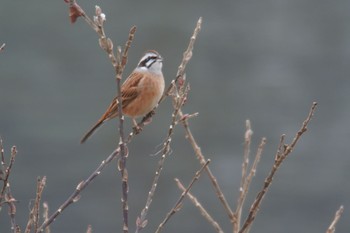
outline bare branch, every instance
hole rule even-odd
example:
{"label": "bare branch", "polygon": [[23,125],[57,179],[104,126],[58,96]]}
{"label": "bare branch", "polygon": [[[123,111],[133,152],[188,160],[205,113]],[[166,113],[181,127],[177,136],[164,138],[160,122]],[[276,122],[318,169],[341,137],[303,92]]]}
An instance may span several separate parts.
{"label": "bare branch", "polygon": [[1,142],[0,146],[1,152],[1,163],[3,164],[1,164],[4,170],[5,175],[3,179],[2,177],[3,182],[3,186],[0,193],[0,203],[2,203],[5,193],[6,190],[9,189],[10,185],[9,184],[9,178],[13,164],[14,164],[16,155],[17,155],[17,150],[15,146],[14,145],[11,149],[11,155],[9,163],[9,164],[5,169],[6,164],[5,163],[4,155],[4,151],[2,143],[2,139]]}
{"label": "bare branch", "polygon": [[[192,202],[199,210],[201,214],[214,228],[218,233],[223,233],[223,231],[219,224],[218,224],[208,212],[199,201],[198,201],[196,197],[194,196],[189,192],[187,192],[187,195]],[[176,178],[175,181],[180,189],[184,192],[186,189],[180,181],[180,180]]]}
{"label": "bare branch", "polygon": [[195,181],[197,181],[199,178],[201,173],[204,169],[210,162],[210,160],[207,160],[205,164],[198,170],[190,183],[184,192],[183,192],[178,200],[174,206],[168,213],[165,218],[160,225],[159,224],[157,231],[156,229],[156,233],[159,233],[167,222],[175,213],[181,209],[183,200],[184,198],[192,187]]}
{"label": "bare branch", "polygon": [[[43,205],[43,217],[44,221],[47,221],[49,217],[49,207],[47,202],[44,202]],[[47,228],[46,226],[45,233],[51,233],[50,227],[48,226]]]}
{"label": "bare branch", "polygon": [[0,47],[0,51],[1,53],[4,49],[6,45],[4,42]]}
{"label": "bare branch", "polygon": [[121,152],[121,156],[118,162],[118,168],[120,172],[122,179],[122,196],[123,222],[123,231],[126,233],[128,232],[128,175],[126,167],[126,163],[128,154],[125,140],[124,131],[124,116],[122,110],[122,102],[121,89],[122,83],[121,85],[122,74],[125,67],[127,61],[128,51],[130,47],[136,31],[136,27],[135,26],[130,29],[128,40],[127,40],[122,56],[120,48],[118,48],[117,53],[117,64],[115,72],[116,72],[117,92],[118,106],[119,128],[119,133],[120,137],[119,146]]}
{"label": "bare branch", "polygon": [[14,165],[16,154],[17,156],[17,150],[15,146],[14,145],[11,149],[11,154],[9,163],[6,167],[6,164],[3,145],[2,139],[0,137],[0,152],[1,156],[0,177],[0,181],[2,181],[2,185],[3,185],[0,192],[0,211],[1,209],[3,204],[7,204],[8,208],[8,213],[10,217],[11,221],[11,228],[13,232],[17,232],[19,228],[17,224],[16,223],[15,217],[17,210],[15,203],[18,201],[12,196],[9,179],[13,165]]}
{"label": "bare branch", "polygon": [[[277,171],[282,163],[285,159],[292,151],[300,138],[306,131],[308,125],[314,114],[317,104],[315,101],[312,105],[309,113],[298,132],[297,132],[295,137],[289,145],[284,145],[282,150],[281,145],[280,145],[277,151],[272,169],[265,180],[263,187],[256,197],[255,200],[250,208],[249,214],[239,232],[239,233],[243,233],[248,232],[251,225],[254,220],[259,209],[260,205],[272,182],[274,176]],[[284,142],[284,135],[282,135],[280,143]]]}
{"label": "bare branch", "polygon": [[[217,180],[213,174],[210,168],[207,166],[205,169],[206,173],[207,173],[216,192],[217,196],[222,204],[229,218],[232,223],[234,222],[234,214],[223,193],[219,184]],[[201,149],[197,143],[189,127],[189,124],[187,119],[182,121],[183,126],[185,130],[186,135],[186,139],[190,142],[197,158],[202,165],[206,162],[205,158],[201,151]],[[184,115],[181,110],[179,113],[179,117],[182,118]]]}
{"label": "bare branch", "polygon": [[345,207],[341,206],[340,207],[336,212],[334,218],[332,222],[328,228],[326,232],[327,233],[334,233],[335,231],[335,227],[341,216],[343,212],[344,208]]}
{"label": "bare branch", "polygon": [[91,175],[86,179],[78,184],[76,188],[73,192],[61,206],[47,219],[44,222],[38,229],[37,232],[43,232],[46,228],[48,226],[66,209],[69,205],[78,201],[80,197],[80,193],[90,184],[92,180],[94,180],[109,163],[120,154],[120,148],[118,148],[114,151],[104,160],[101,163]]}
{"label": "bare branch", "polygon": [[250,145],[251,141],[252,132],[251,128],[250,123],[251,122],[247,121],[246,126],[247,127],[245,135],[245,140],[244,159],[242,164],[242,178],[240,189],[240,195],[237,201],[237,205],[235,213],[234,212],[235,216],[234,231],[235,233],[239,231],[241,222],[242,212],[243,206],[247,196],[251,182],[254,176],[255,176],[256,170],[262,154],[262,152],[266,143],[266,138],[262,138],[261,142],[256,153],[256,155],[248,175],[247,176],[246,171],[243,172],[243,170],[247,169],[249,162]]}
{"label": "bare branch", "polygon": [[38,177],[37,182],[37,188],[35,201],[33,207],[30,212],[29,217],[25,231],[25,233],[30,233],[33,226],[33,232],[37,232],[38,228],[39,221],[40,203],[42,195],[42,193],[46,184],[46,178],[45,176],[42,178]]}

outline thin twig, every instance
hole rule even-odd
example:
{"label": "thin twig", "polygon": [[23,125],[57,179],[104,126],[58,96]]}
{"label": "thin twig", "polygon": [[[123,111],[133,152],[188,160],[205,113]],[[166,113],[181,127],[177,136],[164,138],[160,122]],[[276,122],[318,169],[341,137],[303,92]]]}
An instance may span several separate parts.
{"label": "thin twig", "polygon": [[[195,196],[194,196],[189,192],[187,192],[187,195],[194,205],[194,206],[198,208],[201,214],[214,228],[218,233],[223,233],[223,231],[219,224],[218,224],[208,212],[203,206],[197,199]],[[183,185],[180,180],[176,178],[175,181],[180,189],[183,191],[186,191],[186,189]]]}
{"label": "thin twig", "polygon": [[202,17],[200,17],[197,22],[197,24],[192,36],[189,43],[187,50],[184,52],[182,61],[178,69],[176,77],[180,77],[184,75],[185,69],[189,61],[192,57],[193,52],[194,44],[201,29],[202,19]]}
{"label": "thin twig", "polygon": [[[262,154],[262,152],[266,143],[266,138],[262,138],[261,142],[256,153],[256,155],[252,165],[248,174],[242,172],[242,179],[240,189],[240,195],[237,201],[237,205],[235,213],[235,219],[236,221],[233,226],[234,228],[234,232],[236,233],[239,231],[241,222],[242,212],[243,206],[248,193],[251,182],[254,176],[255,176],[256,170]],[[247,169],[247,167],[249,163],[249,155],[252,131],[250,126],[250,122],[248,120],[247,123],[247,129],[245,135],[245,145],[244,160],[242,164],[242,169]]]}
{"label": "thin twig", "polygon": [[[184,52],[183,59],[178,69],[176,79],[171,82],[175,83],[184,76],[184,72],[187,64],[192,57],[194,44],[197,38],[197,36],[201,29],[202,19],[201,16],[197,23],[196,27],[192,36],[190,42],[186,51]],[[183,119],[182,123],[185,129],[186,134],[186,138],[188,139],[192,146],[194,150],[197,157],[202,165],[204,164],[206,160],[203,155],[190,130],[188,120],[180,109],[179,114],[180,119]],[[218,183],[208,166],[205,169],[209,176],[215,189],[218,196],[228,214],[229,217],[232,223],[233,221],[233,212],[230,207],[224,196]],[[169,95],[170,89],[169,88],[165,95]]]}
{"label": "thin twig", "polygon": [[25,231],[25,233],[30,233],[33,226],[33,232],[37,232],[38,228],[39,221],[40,203],[45,184],[46,184],[46,178],[45,176],[42,178],[38,177],[37,182],[37,187],[36,196],[33,207],[30,212],[29,217]]}
{"label": "thin twig", "polygon": [[[217,180],[208,165],[205,169],[206,173],[207,173],[216,192],[217,196],[222,204],[231,222],[234,223],[234,214],[223,193],[219,184]],[[183,121],[182,121],[184,129],[185,129],[186,138],[190,143],[200,163],[200,164],[204,164],[206,160],[205,159],[204,155],[202,154],[201,149],[198,145],[190,129],[189,124],[187,119]],[[184,115],[180,110],[179,114],[180,118],[184,116]]]}
{"label": "thin twig", "polygon": [[1,53],[4,49],[6,44],[4,42],[0,47],[0,51]]}
{"label": "thin twig", "polygon": [[[12,196],[9,186],[5,195],[5,201],[7,205],[8,203],[9,210],[8,208],[8,213],[10,217],[11,221],[11,230],[13,230],[13,232],[18,232],[16,231],[20,228],[19,227],[16,223],[15,217],[17,209],[15,205],[15,203],[18,201]],[[1,207],[1,203],[0,205]]]}
{"label": "thin twig", "polygon": [[[10,159],[9,164],[5,169],[4,167],[5,173],[5,175],[3,179],[3,186],[0,193],[0,203],[2,203],[5,193],[6,190],[9,189],[10,185],[9,184],[9,178],[13,164],[14,164],[16,155],[17,155],[17,150],[15,146],[14,145],[11,149],[11,155]],[[4,157],[4,151],[2,144],[2,140],[1,143],[1,152],[2,160],[1,162],[3,167],[7,166],[6,165]]]}
{"label": "thin twig", "polygon": [[159,233],[167,222],[175,213],[181,209],[183,200],[189,191],[192,187],[195,181],[196,182],[198,180],[201,174],[205,167],[207,167],[210,162],[210,159],[208,159],[199,170],[198,170],[188,186],[184,192],[183,190],[183,192],[174,206],[168,213],[162,222],[158,227],[156,231],[156,233]]}
{"label": "thin twig", "polygon": [[242,168],[241,181],[239,191],[240,194],[237,203],[236,212],[235,210],[234,217],[235,215],[233,226],[233,232],[236,233],[239,231],[243,204],[244,203],[245,193],[244,186],[245,188],[246,175],[249,163],[250,150],[251,140],[253,133],[252,129],[251,128],[251,124],[249,120],[246,120],[246,131],[244,137],[244,153],[243,157]]}
{"label": "thin twig", "polygon": [[11,153],[10,160],[8,166],[6,166],[6,164],[3,145],[2,139],[0,137],[0,152],[1,156],[0,177],[1,182],[2,181],[3,185],[1,189],[0,196],[0,209],[3,204],[7,204],[8,206],[8,213],[10,217],[11,221],[11,231],[16,232],[19,228],[16,223],[15,217],[16,213],[16,207],[15,203],[18,201],[12,196],[11,191],[9,179],[11,172],[11,170],[15,161],[15,158],[17,154],[17,150],[15,146],[14,145],[11,149]]}
{"label": "thin twig", "polygon": [[80,197],[80,193],[93,181],[110,162],[120,154],[120,148],[118,148],[114,151],[104,160],[101,163],[89,177],[78,184],[76,188],[73,192],[59,208],[46,220],[44,222],[38,229],[37,232],[43,232],[45,228],[53,222],[69,205],[78,201]]}
{"label": "thin twig", "polygon": [[[0,172],[1,176],[3,175],[3,170],[5,170],[5,159],[4,152],[3,141],[1,137],[0,138],[0,149],[1,161]],[[4,178],[2,177],[1,177],[1,179]]]}
{"label": "thin twig", "polygon": [[[248,232],[252,223],[255,219],[257,213],[259,209],[261,203],[272,182],[274,176],[277,171],[282,163],[285,159],[292,151],[302,135],[306,132],[308,125],[314,114],[317,104],[318,103],[314,102],[311,107],[310,112],[297,133],[291,143],[283,146],[283,150],[279,147],[276,154],[274,163],[272,168],[270,172],[265,180],[263,187],[256,197],[251,207],[248,215],[242,227],[238,233],[244,233]],[[284,137],[282,134],[281,141],[282,142],[284,141]]]}
{"label": "thin twig", "polygon": [[174,97],[174,110],[172,114],[172,118],[171,123],[169,127],[167,136],[164,143],[162,151],[162,155],[158,163],[158,167],[155,173],[155,175],[152,183],[151,188],[148,194],[145,206],[141,212],[140,216],[137,218],[136,225],[136,233],[137,233],[141,230],[147,225],[147,221],[146,217],[153,199],[156,189],[159,178],[161,174],[166,157],[169,154],[170,148],[171,139],[175,125],[176,125],[178,113],[183,105],[189,90],[186,85],[186,88],[183,84],[178,91],[176,86],[173,87],[178,95]]}
{"label": "thin twig", "polygon": [[117,92],[118,106],[119,128],[119,133],[120,137],[119,146],[121,152],[121,156],[118,162],[118,168],[120,172],[122,179],[122,197],[121,202],[122,200],[123,222],[123,232],[127,233],[128,231],[128,175],[126,167],[128,152],[125,140],[124,131],[124,116],[122,110],[121,82],[123,72],[127,61],[128,51],[131,45],[137,27],[133,26],[130,31],[128,39],[124,48],[123,54],[121,56],[121,50],[119,47],[117,50],[117,64],[115,72],[116,72]]}
{"label": "thin twig", "polygon": [[[44,202],[43,205],[43,217],[44,221],[47,221],[49,217],[49,206],[47,202]],[[47,228],[46,226],[45,233],[51,233],[50,227],[48,226]]]}
{"label": "thin twig", "polygon": [[334,233],[335,231],[335,229],[336,225],[340,218],[343,212],[344,208],[345,207],[341,206],[340,207],[336,212],[334,218],[332,222],[328,228],[326,232],[327,233]]}

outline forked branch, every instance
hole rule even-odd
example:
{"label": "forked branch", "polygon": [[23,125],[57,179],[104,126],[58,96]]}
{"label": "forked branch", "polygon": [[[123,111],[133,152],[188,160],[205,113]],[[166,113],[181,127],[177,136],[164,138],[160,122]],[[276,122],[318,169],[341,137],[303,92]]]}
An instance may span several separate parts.
{"label": "forked branch", "polygon": [[240,233],[244,233],[249,232],[250,227],[256,216],[262,201],[269,188],[272,183],[273,178],[282,163],[293,150],[300,138],[306,131],[307,127],[313,116],[317,105],[316,101],[312,105],[308,115],[301,127],[290,144],[284,145],[284,134],[281,138],[281,142],[276,154],[274,163],[272,168],[270,172],[265,180],[263,187],[256,197],[255,200],[251,206],[248,216],[239,232]]}

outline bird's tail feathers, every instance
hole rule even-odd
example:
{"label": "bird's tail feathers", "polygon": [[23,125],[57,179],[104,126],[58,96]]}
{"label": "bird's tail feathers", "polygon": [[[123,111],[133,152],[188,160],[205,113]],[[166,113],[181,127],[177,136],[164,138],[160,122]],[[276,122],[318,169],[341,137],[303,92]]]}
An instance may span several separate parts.
{"label": "bird's tail feathers", "polygon": [[81,144],[85,142],[89,137],[93,135],[93,133],[106,121],[101,119],[84,135],[80,142]]}

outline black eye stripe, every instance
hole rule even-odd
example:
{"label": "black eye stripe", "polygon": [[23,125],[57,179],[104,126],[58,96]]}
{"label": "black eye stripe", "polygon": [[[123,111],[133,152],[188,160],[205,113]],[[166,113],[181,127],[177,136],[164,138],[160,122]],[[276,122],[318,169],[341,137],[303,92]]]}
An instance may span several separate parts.
{"label": "black eye stripe", "polygon": [[[148,68],[156,61],[158,57],[156,56],[150,56],[148,57],[141,62],[140,65],[142,67],[148,67]],[[147,66],[147,63],[151,60],[155,60],[152,62]]]}

